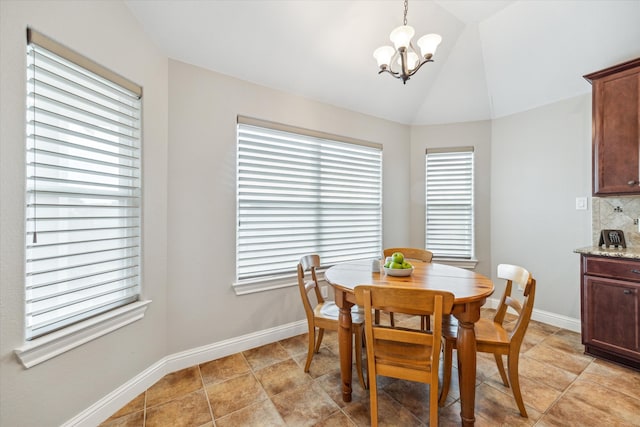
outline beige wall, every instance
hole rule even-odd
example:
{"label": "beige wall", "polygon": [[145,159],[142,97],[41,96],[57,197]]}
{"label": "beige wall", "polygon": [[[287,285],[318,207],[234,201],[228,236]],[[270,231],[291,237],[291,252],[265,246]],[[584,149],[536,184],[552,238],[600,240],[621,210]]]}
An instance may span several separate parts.
{"label": "beige wall", "polygon": [[494,120],[492,134],[491,250],[493,263],[514,263],[528,268],[538,280],[535,309],[576,319],[580,318],[579,256],[572,251],[591,244],[591,210],[575,210],[575,197],[591,196],[591,99],[590,95],[583,95],[525,112]]}
{"label": "beige wall", "polygon": [[304,319],[304,313],[299,302],[299,291],[294,287],[240,296],[236,296],[232,288],[235,275],[235,223],[236,189],[235,184],[236,138],[236,116],[241,115],[383,144],[383,197],[384,245],[405,245],[409,239],[409,212],[407,205],[409,190],[409,127],[341,109],[256,85],[176,61],[169,61],[170,144],[169,155],[169,297],[168,318],[169,353],[175,352]]}
{"label": "beige wall", "polygon": [[[1,1],[0,6],[0,320],[0,426],[57,426],[85,409],[166,355],[166,304],[167,120],[167,60],[149,41],[124,4],[110,1],[94,2],[64,1]],[[143,297],[154,300],[143,319],[27,370],[17,360],[12,351],[24,343],[24,201],[26,34],[27,25],[106,66],[143,86],[145,95],[143,101],[143,189],[144,193],[143,218]]]}
{"label": "beige wall", "polygon": [[475,246],[475,255],[478,262],[475,270],[490,277],[492,269],[490,244],[491,144],[491,121],[478,121],[474,122],[427,126],[413,126],[411,132],[411,227],[410,245],[420,247],[425,243],[425,153],[427,148],[463,147],[474,146],[474,162],[475,192],[474,196]]}

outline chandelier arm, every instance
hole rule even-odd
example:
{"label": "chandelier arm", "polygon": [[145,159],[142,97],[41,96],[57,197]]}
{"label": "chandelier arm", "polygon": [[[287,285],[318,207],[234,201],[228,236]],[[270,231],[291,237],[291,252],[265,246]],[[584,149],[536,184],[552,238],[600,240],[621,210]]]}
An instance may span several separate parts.
{"label": "chandelier arm", "polygon": [[419,65],[408,74],[408,77],[412,76],[425,64],[430,62],[434,62],[434,60],[430,59],[423,59],[419,64]]}
{"label": "chandelier arm", "polygon": [[396,78],[401,78],[401,75],[397,72],[391,71],[390,69],[386,68],[381,68],[378,72],[378,74],[383,74],[381,73],[385,72],[389,73],[392,76]]}

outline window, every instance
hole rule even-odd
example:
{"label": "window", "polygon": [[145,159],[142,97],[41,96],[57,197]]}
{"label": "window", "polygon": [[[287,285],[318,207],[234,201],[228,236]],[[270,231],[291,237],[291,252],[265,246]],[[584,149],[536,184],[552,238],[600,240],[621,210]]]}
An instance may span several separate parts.
{"label": "window", "polygon": [[238,199],[237,248],[237,283],[275,280],[283,283],[282,279],[295,277],[297,264],[304,253],[319,253],[324,266],[348,260],[380,257],[382,232],[381,211],[382,154],[381,146],[239,117],[238,132],[238,156],[237,195]]}
{"label": "window", "polygon": [[471,260],[474,255],[474,211],[473,207],[474,191],[473,147],[426,150],[426,247],[434,253],[434,257]]}
{"label": "window", "polygon": [[26,185],[26,340],[32,340],[137,301],[140,293],[140,231],[141,227],[140,124],[141,89],[40,34],[29,29],[27,55]]}

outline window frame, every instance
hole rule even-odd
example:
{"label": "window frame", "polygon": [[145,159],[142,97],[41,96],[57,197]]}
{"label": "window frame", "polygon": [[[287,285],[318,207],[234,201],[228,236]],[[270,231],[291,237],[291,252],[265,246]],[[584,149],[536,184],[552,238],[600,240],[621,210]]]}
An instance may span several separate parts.
{"label": "window frame", "polygon": [[[133,146],[138,150],[136,172],[128,179],[138,181],[129,191],[137,192],[136,197],[138,201],[133,208],[128,205],[118,205],[117,211],[127,211],[127,216],[132,209],[136,212],[132,218],[137,223],[138,231],[134,237],[121,237],[117,239],[110,238],[106,241],[117,243],[114,247],[109,244],[99,243],[102,247],[102,251],[130,250],[126,248],[134,247],[134,253],[138,260],[135,269],[130,271],[135,275],[133,280],[129,279],[129,272],[118,281],[125,281],[117,286],[109,287],[108,282],[97,282],[97,284],[88,284],[79,288],[88,290],[87,300],[95,300],[98,296],[114,290],[121,293],[120,288],[135,286],[132,288],[135,298],[124,296],[119,297],[121,304],[113,304],[102,310],[91,310],[91,315],[85,315],[79,320],[73,321],[69,314],[62,314],[67,321],[56,325],[51,319],[47,324],[52,324],[39,333],[28,332],[29,328],[28,317],[34,309],[25,310],[24,324],[25,338],[25,344],[14,350],[19,360],[27,369],[49,359],[131,323],[143,318],[146,310],[151,301],[142,299],[142,217],[142,110],[142,88],[138,85],[62,45],[42,34],[28,27],[26,51],[27,56],[36,48],[47,55],[51,54],[72,66],[79,74],[96,75],[98,80],[103,80],[115,90],[131,94],[132,99],[138,98],[140,107],[136,107],[139,114],[131,117],[138,117],[138,136],[133,136],[138,141]],[[34,141],[33,132],[36,126],[34,120],[32,125],[25,123],[27,126],[33,126],[33,130],[29,127],[25,136],[26,140],[27,159],[26,166],[29,170],[26,174],[26,180],[33,180],[34,173],[38,180],[45,179],[52,183],[58,182],[59,188],[83,188],[79,181],[75,181],[81,173],[87,176],[87,184],[92,182],[88,177],[92,175],[102,178],[95,181],[94,188],[100,187],[99,182],[104,182],[107,187],[116,188],[125,184],[112,185],[108,180],[114,181],[115,177],[105,178],[112,175],[98,171],[93,167],[87,167],[76,169],[70,169],[66,167],[48,166],[49,170],[60,170],[59,174],[65,174],[69,176],[69,183],[65,184],[65,175],[46,177],[43,172],[36,172],[36,165],[40,168],[40,163],[29,164],[29,160],[35,162],[35,154],[29,155],[29,150],[35,150],[39,149]],[[55,104],[64,101],[68,103],[64,108],[78,111],[85,115],[91,115],[90,107],[85,108],[81,103],[75,103],[72,92],[65,92],[52,86],[48,93],[49,98],[42,98],[46,85],[41,88],[34,86],[29,86],[25,80],[28,99],[26,105],[28,118],[30,108],[35,108],[33,115],[41,108],[37,105],[29,106],[38,100]],[[63,205],[53,204],[46,205],[45,209],[49,209],[48,215],[52,215],[49,219],[45,214],[38,216],[34,207],[29,207],[26,198],[24,217],[28,221],[54,221],[52,225],[61,220],[67,223],[71,223],[77,219],[73,215],[78,215],[81,219],[86,217],[74,212],[82,205],[69,204],[66,200]],[[86,266],[99,261],[92,255],[84,254],[96,254],[100,252],[88,252],[83,248],[79,255],[75,252],[58,246],[72,244],[57,241],[47,243],[45,239],[45,252],[50,252],[54,258],[41,258],[45,260],[51,259],[54,271],[61,265],[68,265],[72,263],[65,261],[71,257],[87,256]],[[30,263],[42,257],[42,253],[35,258],[30,259],[29,254],[42,249],[38,245],[40,238],[36,239],[30,237],[38,229],[25,228],[25,262]],[[50,139],[52,145],[49,148],[54,157],[59,158],[66,156],[62,151],[57,151],[56,147],[63,147],[66,143],[61,143],[55,139]],[[34,299],[33,292],[29,291],[27,286],[33,286],[33,282],[25,277],[25,306]],[[105,241],[97,238],[94,232],[90,228],[86,230],[87,242]],[[44,306],[43,311],[70,304],[68,302],[57,301],[48,308]],[[56,291],[52,294],[45,294],[35,299],[45,301],[52,296],[60,294]],[[89,151],[94,149],[82,143],[79,138],[76,147]],[[109,214],[103,217],[107,222],[112,218],[125,218],[121,216]],[[41,190],[35,188],[31,185],[27,185],[26,191],[33,191],[37,194]],[[63,290],[62,294],[73,292],[78,288]],[[104,292],[99,293],[93,289],[100,287],[104,287]],[[56,74],[51,74],[57,79],[66,79]],[[53,232],[60,230],[59,226],[54,225]],[[60,279],[62,284],[73,279]],[[64,221],[65,215],[71,215],[68,221]],[[94,108],[105,108],[96,103]],[[73,305],[83,300],[74,299]],[[70,83],[83,87],[83,83]],[[46,283],[38,286],[51,286]],[[30,73],[35,73],[35,66]],[[101,155],[95,153],[94,158]],[[115,275],[109,277],[115,280]],[[27,68],[27,75],[31,71]],[[87,243],[82,243],[86,248]],[[77,80],[66,80],[70,82]],[[126,245],[123,240],[127,241]]]}
{"label": "window frame", "polygon": [[[475,253],[475,235],[476,219],[475,188],[476,184],[475,169],[475,149],[471,146],[464,146],[461,147],[426,148],[425,152],[425,236],[425,248],[434,253],[434,260],[445,264],[472,269],[477,265],[477,261]],[[469,168],[470,176],[470,188],[463,190],[469,193],[467,197],[470,208],[468,211],[470,219],[467,225],[470,229],[467,243],[469,246],[468,256],[454,256],[451,254],[444,254],[440,253],[435,245],[429,245],[429,193],[430,189],[429,178],[429,154],[457,155],[455,153],[469,153],[471,163]],[[448,250],[453,250],[449,246]],[[464,200],[458,201],[464,203]],[[462,199],[466,198],[462,195]]]}
{"label": "window frame", "polygon": [[[366,259],[379,257],[382,245],[382,145],[369,142],[301,128],[243,116],[237,116],[237,122],[238,132],[236,153],[238,157],[237,165],[236,192],[237,201],[236,210],[236,270],[233,285],[234,292],[239,295],[292,286],[297,285],[297,275],[296,268],[299,257],[307,253],[319,253],[324,262],[320,272],[338,260],[323,255],[322,250],[302,249],[294,255],[290,254],[287,259],[287,267],[282,271],[275,274],[259,274],[254,277],[239,278],[241,237],[240,230],[242,224],[240,216],[242,208],[240,183],[242,179],[241,174],[242,167],[240,163],[241,137],[240,130],[243,126],[249,130],[254,129],[268,133],[272,132],[274,138],[281,137],[285,139],[290,135],[305,142],[320,144],[338,144],[353,149],[368,152],[375,152],[378,157],[377,184],[374,202],[368,205],[375,204],[375,209],[377,216],[377,234],[374,244],[369,247],[367,254],[357,259]],[[290,211],[293,217],[299,211],[289,206]],[[318,199],[315,204],[319,207],[321,203]],[[322,204],[323,209],[330,204]],[[294,217],[292,223],[298,220]],[[284,136],[277,136],[282,132]],[[324,178],[319,178],[320,182]],[[289,196],[281,196],[285,198]]]}

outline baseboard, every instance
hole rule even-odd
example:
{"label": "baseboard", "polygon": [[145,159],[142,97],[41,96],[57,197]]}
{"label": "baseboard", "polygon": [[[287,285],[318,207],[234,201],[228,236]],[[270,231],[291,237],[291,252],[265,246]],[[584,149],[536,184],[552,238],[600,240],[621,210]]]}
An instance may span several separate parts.
{"label": "baseboard", "polygon": [[[540,322],[575,332],[580,333],[581,331],[581,323],[580,319],[571,318],[546,311],[533,308],[532,319]],[[492,308],[497,308],[500,301],[499,299],[488,299],[485,307]]]}
{"label": "baseboard", "polygon": [[295,322],[237,337],[170,355],[163,358],[74,417],[63,424],[63,427],[93,427],[98,425],[167,374],[192,366],[291,337],[306,333],[308,328],[306,320]]}
{"label": "baseboard", "polygon": [[[192,366],[291,337],[308,332],[306,319],[299,321],[260,331],[166,356],[76,416],[64,423],[62,427],[93,427],[98,425],[164,376],[170,373]],[[580,333],[580,320],[571,318],[540,310],[533,309],[532,319],[547,324]],[[488,299],[486,304],[487,308],[496,308],[500,301],[496,299]]]}

